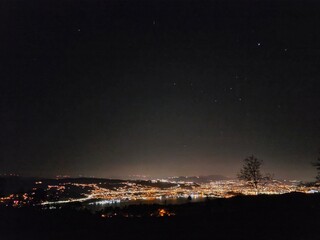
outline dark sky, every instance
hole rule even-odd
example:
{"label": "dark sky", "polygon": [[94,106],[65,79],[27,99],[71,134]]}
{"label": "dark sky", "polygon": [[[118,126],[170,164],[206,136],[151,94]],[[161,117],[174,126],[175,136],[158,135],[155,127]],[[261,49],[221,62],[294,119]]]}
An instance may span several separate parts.
{"label": "dark sky", "polygon": [[148,1],[93,0],[81,1],[11,1],[1,1],[0,12],[0,92],[1,96],[0,143],[0,173],[17,173],[28,176],[54,176],[60,174],[108,177],[123,177],[137,174],[155,177],[176,175],[221,174],[228,176],[235,176],[246,156],[254,154],[265,162],[264,169],[279,178],[312,179],[316,173],[310,163],[316,159],[320,145],[320,3],[313,1]]}

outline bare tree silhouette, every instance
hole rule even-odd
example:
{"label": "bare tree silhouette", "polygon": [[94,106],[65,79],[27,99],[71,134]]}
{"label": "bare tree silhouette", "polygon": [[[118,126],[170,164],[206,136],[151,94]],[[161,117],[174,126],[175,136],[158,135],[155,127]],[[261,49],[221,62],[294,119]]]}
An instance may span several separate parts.
{"label": "bare tree silhouette", "polygon": [[320,156],[319,156],[316,162],[313,163],[313,166],[315,166],[317,170],[317,174],[316,179],[317,182],[320,182]]}
{"label": "bare tree silhouette", "polygon": [[263,163],[263,161],[258,159],[253,154],[245,159],[242,168],[238,174],[238,179],[247,182],[248,185],[255,189],[257,195],[259,193],[259,189],[260,185],[263,185],[272,180],[272,178],[271,174],[262,175],[261,170],[260,170]]}

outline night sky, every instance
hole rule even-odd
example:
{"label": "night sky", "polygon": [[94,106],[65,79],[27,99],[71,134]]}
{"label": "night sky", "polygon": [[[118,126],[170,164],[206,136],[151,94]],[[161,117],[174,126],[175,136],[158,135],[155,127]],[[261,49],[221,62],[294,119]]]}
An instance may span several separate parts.
{"label": "night sky", "polygon": [[275,174],[277,178],[312,179],[317,173],[310,163],[316,160],[320,146],[320,3],[316,1],[138,1],[105,0],[69,1],[21,1],[13,0],[0,2],[0,114],[0,173],[16,173],[26,176],[42,176],[49,177],[66,174],[71,176],[124,177],[131,175],[146,175],[152,177],[218,174],[234,177],[239,170],[244,158],[253,154],[264,161],[264,170]]}

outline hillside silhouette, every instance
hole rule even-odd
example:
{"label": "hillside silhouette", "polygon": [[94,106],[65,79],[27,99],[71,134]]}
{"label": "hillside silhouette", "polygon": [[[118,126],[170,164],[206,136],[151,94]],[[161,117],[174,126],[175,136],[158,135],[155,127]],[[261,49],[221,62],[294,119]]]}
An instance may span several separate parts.
{"label": "hillside silhouette", "polygon": [[[318,239],[320,223],[320,194],[313,194],[292,193],[288,194],[276,195],[239,196],[228,199],[207,200],[201,203],[193,203],[178,205],[134,205],[122,209],[116,208],[110,208],[103,211],[93,213],[85,209],[81,208],[81,204],[71,207],[67,207],[57,210],[43,210],[35,208],[22,208],[18,209],[8,208],[2,208],[0,214],[0,222],[2,239],[92,239],[96,238],[103,239],[241,239],[245,240],[250,239],[282,239],[301,239],[305,240]],[[174,216],[167,216],[151,215],[158,209],[163,209],[174,214]],[[118,212],[111,218],[104,218],[100,216],[108,211]]]}

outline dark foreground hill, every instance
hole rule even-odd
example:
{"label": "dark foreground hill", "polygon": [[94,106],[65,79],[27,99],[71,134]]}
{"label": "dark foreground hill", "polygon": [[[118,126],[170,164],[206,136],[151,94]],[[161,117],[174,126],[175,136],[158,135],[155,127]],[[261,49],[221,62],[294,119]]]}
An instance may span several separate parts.
{"label": "dark foreground hill", "polygon": [[[244,196],[227,199],[220,199],[203,202],[172,206],[150,205],[142,205],[126,209],[128,213],[139,212],[141,217],[128,218],[116,216],[109,218],[101,218],[102,212],[94,213],[84,210],[77,210],[70,208],[65,208],[58,210],[42,210],[34,208],[16,209],[1,208],[0,213],[1,218],[0,225],[1,232],[0,239],[4,240],[19,239],[57,239],[62,240],[69,239],[241,239],[245,240],[252,239],[272,240],[277,239],[299,240],[320,239],[320,194],[309,195],[293,193],[284,195],[268,196]],[[173,217],[147,217],[143,214],[155,208],[164,208],[177,214]]]}

